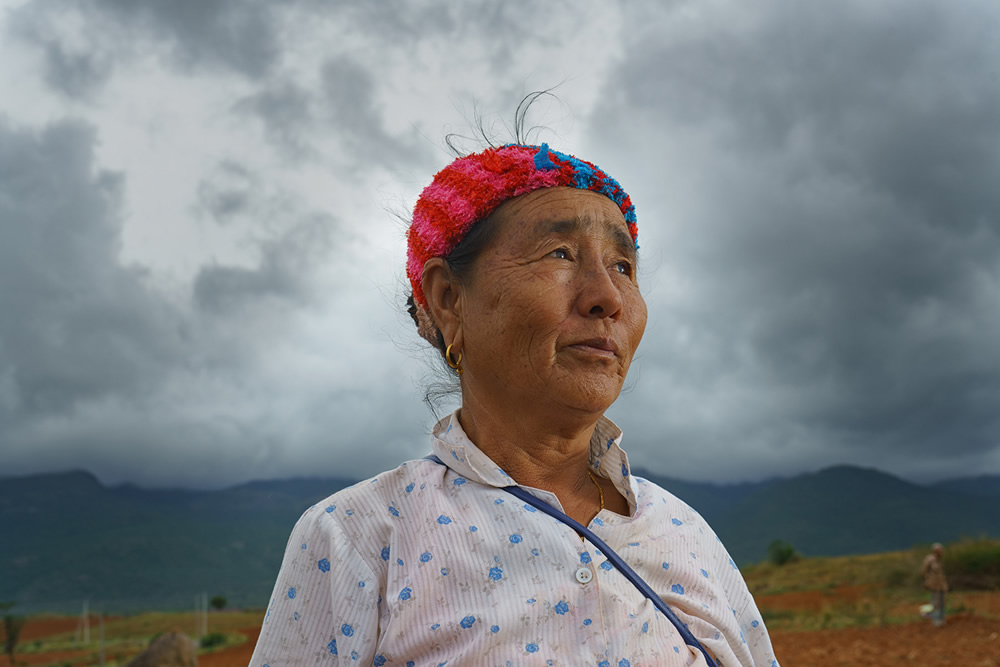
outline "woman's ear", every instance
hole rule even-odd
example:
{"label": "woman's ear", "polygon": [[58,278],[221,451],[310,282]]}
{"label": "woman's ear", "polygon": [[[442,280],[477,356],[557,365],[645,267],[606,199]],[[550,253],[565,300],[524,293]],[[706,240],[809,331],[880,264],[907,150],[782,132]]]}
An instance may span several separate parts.
{"label": "woman's ear", "polygon": [[462,346],[462,312],[460,295],[461,287],[454,279],[449,267],[443,258],[437,257],[428,260],[424,265],[422,277],[422,285],[429,312],[442,335],[446,346],[450,344],[460,351]]}

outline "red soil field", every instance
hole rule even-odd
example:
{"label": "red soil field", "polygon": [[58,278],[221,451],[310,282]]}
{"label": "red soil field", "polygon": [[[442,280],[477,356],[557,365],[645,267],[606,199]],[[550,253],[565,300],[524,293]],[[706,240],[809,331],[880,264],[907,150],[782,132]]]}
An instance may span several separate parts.
{"label": "red soil field", "polygon": [[[926,667],[1000,667],[1000,619],[984,617],[978,614],[1000,612],[1000,592],[977,597],[973,612],[951,615],[943,628],[937,628],[918,618],[906,625],[849,629],[805,631],[770,631],[779,662],[785,667],[874,667],[904,664]],[[200,667],[245,667],[249,663],[259,632],[259,626],[239,630],[247,637],[247,642],[237,647],[199,657]],[[830,593],[796,593],[758,597],[758,605],[766,609],[815,610],[831,600]],[[23,632],[25,637],[38,638],[75,629],[75,619],[28,621]],[[18,664],[43,665],[73,660],[86,652],[66,652],[39,654],[17,654]],[[836,591],[835,598],[842,600],[856,600],[864,592],[854,588],[843,588]],[[9,667],[7,656],[0,656],[0,667]]]}

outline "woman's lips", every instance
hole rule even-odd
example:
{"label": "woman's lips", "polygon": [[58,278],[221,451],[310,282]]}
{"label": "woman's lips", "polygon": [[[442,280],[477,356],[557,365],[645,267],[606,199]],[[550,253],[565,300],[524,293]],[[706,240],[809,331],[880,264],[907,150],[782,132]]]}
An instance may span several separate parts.
{"label": "woman's lips", "polygon": [[584,353],[606,358],[612,359],[618,356],[618,347],[614,340],[609,338],[592,338],[571,343],[568,347]]}

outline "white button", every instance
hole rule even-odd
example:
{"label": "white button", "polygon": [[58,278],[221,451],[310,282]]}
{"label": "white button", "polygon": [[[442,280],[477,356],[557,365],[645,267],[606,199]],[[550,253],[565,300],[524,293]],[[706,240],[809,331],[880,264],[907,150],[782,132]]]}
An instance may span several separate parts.
{"label": "white button", "polygon": [[575,574],[576,578],[579,583],[584,584],[588,583],[592,580],[593,576],[592,572],[589,568],[585,567],[580,567]]}

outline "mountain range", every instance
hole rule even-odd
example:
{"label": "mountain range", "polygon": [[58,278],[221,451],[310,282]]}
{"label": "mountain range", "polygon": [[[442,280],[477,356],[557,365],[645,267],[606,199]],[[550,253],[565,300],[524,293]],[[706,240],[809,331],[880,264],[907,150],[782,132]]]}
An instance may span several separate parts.
{"label": "mountain range", "polygon": [[[107,611],[191,608],[200,592],[225,596],[232,606],[265,607],[292,526],[304,509],[357,480],[333,478],[251,482],[220,491],[150,490],[128,485],[106,487],[88,472],[76,472],[0,478],[0,601],[15,600],[21,613],[79,610],[82,600]],[[635,471],[685,500],[708,520],[739,564],[764,560],[768,544],[779,538],[792,544],[800,553],[810,556],[871,553],[978,536],[1000,537],[1000,475],[955,479],[922,486],[879,471],[849,466],[838,466],[807,474],[755,483],[720,485],[687,482]]]}

